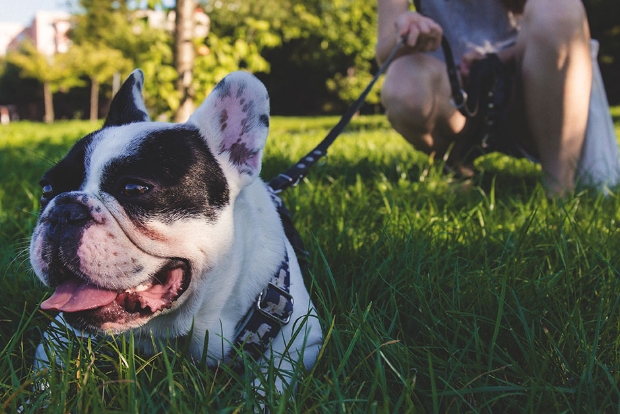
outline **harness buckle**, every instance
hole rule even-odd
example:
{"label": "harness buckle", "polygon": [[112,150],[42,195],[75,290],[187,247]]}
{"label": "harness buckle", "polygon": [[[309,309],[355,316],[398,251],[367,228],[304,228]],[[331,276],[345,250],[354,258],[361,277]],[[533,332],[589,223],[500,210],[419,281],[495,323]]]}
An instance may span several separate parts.
{"label": "harness buckle", "polygon": [[[280,324],[285,325],[290,322],[294,300],[290,293],[277,286],[270,282],[267,287],[260,292],[256,302],[256,309],[260,314],[273,321]],[[263,297],[269,295],[269,290],[274,291],[279,295],[280,299],[277,304],[270,300],[271,306],[268,305],[263,308],[262,303]],[[290,304],[289,310],[291,311],[287,312],[287,304]],[[281,303],[281,298],[284,298],[285,302]]]}

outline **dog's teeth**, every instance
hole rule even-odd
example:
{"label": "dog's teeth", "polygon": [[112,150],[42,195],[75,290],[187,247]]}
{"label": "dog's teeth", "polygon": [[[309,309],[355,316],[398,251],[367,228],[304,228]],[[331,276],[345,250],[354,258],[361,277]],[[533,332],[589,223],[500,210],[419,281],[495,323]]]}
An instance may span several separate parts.
{"label": "dog's teeth", "polygon": [[146,290],[150,288],[151,287],[150,285],[142,284],[141,284],[132,289],[132,291],[137,292],[141,292]]}

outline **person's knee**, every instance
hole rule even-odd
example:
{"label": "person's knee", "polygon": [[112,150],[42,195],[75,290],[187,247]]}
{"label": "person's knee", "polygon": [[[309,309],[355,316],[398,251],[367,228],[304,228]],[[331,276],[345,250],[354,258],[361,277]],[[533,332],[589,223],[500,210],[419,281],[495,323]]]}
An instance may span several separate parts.
{"label": "person's knee", "polygon": [[407,59],[396,59],[391,65],[386,75],[381,94],[382,105],[386,108],[387,116],[391,123],[396,123],[404,121],[421,126],[428,124],[428,119],[431,115],[432,107],[440,88],[438,72],[437,68],[433,69],[429,65]]}
{"label": "person's knee", "polygon": [[540,46],[547,45],[556,48],[569,42],[580,41],[589,41],[589,35],[587,27],[587,20],[584,8],[580,0],[568,0],[559,7],[556,0],[542,0],[544,1],[530,2],[526,3],[523,19],[521,24],[522,28],[521,34],[527,37],[526,43]]}

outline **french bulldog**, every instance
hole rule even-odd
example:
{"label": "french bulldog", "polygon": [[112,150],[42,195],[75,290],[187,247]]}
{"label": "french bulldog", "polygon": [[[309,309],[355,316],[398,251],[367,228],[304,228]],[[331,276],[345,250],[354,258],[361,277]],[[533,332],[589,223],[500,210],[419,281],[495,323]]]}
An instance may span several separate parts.
{"label": "french bulldog", "polygon": [[[132,332],[141,352],[154,352],[153,339],[184,337],[193,360],[230,361],[244,352],[261,362],[272,358],[283,373],[301,361],[308,370],[314,364],[322,343],[322,332],[294,250],[286,236],[279,212],[279,200],[259,176],[269,125],[269,97],[263,84],[251,74],[237,71],[225,77],[183,125],[150,121],[142,96],[143,73],[136,69],[126,80],[112,102],[109,114],[102,128],[80,139],[62,160],[45,173],[40,183],[42,187],[41,211],[31,239],[30,260],[37,277],[55,292],[40,305],[43,310],[63,312],[59,320],[68,323],[78,335],[114,335]],[[49,362],[42,343],[37,350],[38,364]],[[279,377],[274,385],[280,392],[288,384]],[[205,337],[208,331],[208,344],[205,350]]]}

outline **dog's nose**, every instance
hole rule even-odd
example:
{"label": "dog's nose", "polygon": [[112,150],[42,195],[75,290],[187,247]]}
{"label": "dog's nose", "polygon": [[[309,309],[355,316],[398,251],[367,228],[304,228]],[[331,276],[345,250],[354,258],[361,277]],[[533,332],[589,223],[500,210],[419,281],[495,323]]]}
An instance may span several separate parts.
{"label": "dog's nose", "polygon": [[60,239],[70,238],[80,233],[92,219],[87,206],[77,203],[68,203],[66,204],[58,204],[50,213],[47,218],[49,224],[48,231],[48,235],[53,238],[62,238]]}
{"label": "dog's nose", "polygon": [[54,225],[63,224],[76,225],[83,224],[92,218],[91,217],[87,207],[81,204],[74,203],[58,205],[47,219]]}

